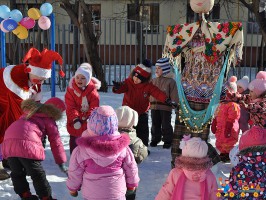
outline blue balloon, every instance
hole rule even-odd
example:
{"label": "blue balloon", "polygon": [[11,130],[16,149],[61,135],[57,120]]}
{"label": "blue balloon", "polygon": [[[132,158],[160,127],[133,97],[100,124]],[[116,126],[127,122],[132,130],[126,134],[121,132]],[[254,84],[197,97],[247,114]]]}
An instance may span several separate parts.
{"label": "blue balloon", "polygon": [[21,12],[19,10],[15,9],[11,11],[10,14],[10,18],[16,21],[16,22],[20,22],[22,20],[23,16]]}
{"label": "blue balloon", "polygon": [[40,8],[40,13],[41,11],[42,16],[48,16],[52,13],[53,9],[52,5],[49,3],[45,3],[43,4],[42,4]]}
{"label": "blue balloon", "polygon": [[8,19],[4,21],[3,24],[3,28],[8,31],[12,31],[17,28],[18,24],[15,20],[11,19]]}
{"label": "blue balloon", "polygon": [[8,7],[5,5],[1,5],[0,8],[0,17],[4,19],[8,19],[10,15],[10,11],[9,7]]}

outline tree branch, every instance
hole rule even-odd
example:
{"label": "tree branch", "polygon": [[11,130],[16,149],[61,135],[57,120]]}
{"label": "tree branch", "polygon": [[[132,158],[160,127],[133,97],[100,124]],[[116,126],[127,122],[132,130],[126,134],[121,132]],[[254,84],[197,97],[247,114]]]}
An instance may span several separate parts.
{"label": "tree branch", "polygon": [[73,5],[67,0],[61,0],[60,7],[61,7],[66,11],[73,22],[78,28],[80,25],[78,20],[78,16],[76,14],[73,10]]}

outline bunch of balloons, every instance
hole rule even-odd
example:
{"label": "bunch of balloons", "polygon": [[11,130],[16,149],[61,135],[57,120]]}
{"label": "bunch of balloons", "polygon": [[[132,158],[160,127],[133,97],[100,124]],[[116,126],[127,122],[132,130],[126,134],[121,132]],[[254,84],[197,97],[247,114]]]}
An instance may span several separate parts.
{"label": "bunch of balloons", "polygon": [[50,20],[47,16],[48,16],[52,13],[53,9],[52,5],[49,3],[45,3],[41,5],[40,9],[36,8],[30,8],[27,13],[28,15],[27,17],[23,17],[22,13],[19,10],[15,9],[11,11],[10,10],[6,5],[1,5],[0,8],[0,23],[1,21],[0,27],[1,31],[5,32],[5,33],[13,31],[12,32],[20,39],[26,39],[28,36],[28,29],[32,29],[35,25],[36,20],[38,22],[38,26],[43,30],[45,30],[49,29],[51,25],[51,21]]}

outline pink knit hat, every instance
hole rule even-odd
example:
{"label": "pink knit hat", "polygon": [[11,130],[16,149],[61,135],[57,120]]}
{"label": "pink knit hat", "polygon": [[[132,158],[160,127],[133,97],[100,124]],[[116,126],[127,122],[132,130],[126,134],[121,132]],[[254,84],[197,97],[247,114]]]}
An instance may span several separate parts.
{"label": "pink knit hat", "polygon": [[236,80],[237,82],[237,77],[235,76],[231,76],[228,81],[228,84],[227,89],[231,92],[236,93],[237,91],[237,85]]}
{"label": "pink knit hat", "polygon": [[255,78],[254,80],[250,82],[249,87],[248,85],[249,90],[255,92],[256,95],[259,96],[265,92],[266,90],[266,72],[264,71],[259,71],[256,76],[256,80]]}
{"label": "pink knit hat", "polygon": [[205,141],[198,137],[189,138],[188,136],[184,136],[180,144],[180,148],[182,149],[182,156],[197,158],[203,158],[207,156],[208,148],[208,146]]}
{"label": "pink knit hat", "polygon": [[238,86],[240,86],[245,90],[243,91],[247,90],[249,83],[249,77],[247,76],[243,76],[242,79],[241,79],[236,82]]}
{"label": "pink knit hat", "polygon": [[243,133],[243,134],[240,139],[239,144],[239,149],[240,151],[249,147],[260,146],[266,145],[266,129],[259,126],[253,126],[251,129]]}
{"label": "pink knit hat", "polygon": [[120,135],[120,133],[118,131],[118,121],[117,116],[114,110],[111,106],[104,105],[94,109],[91,114],[91,115],[87,121],[87,126],[89,135],[91,136],[95,135],[93,136],[116,135]]}
{"label": "pink knit hat", "polygon": [[66,110],[66,107],[64,101],[59,98],[55,97],[53,97],[49,99],[43,104],[51,104],[53,105],[57,108],[62,112]]}

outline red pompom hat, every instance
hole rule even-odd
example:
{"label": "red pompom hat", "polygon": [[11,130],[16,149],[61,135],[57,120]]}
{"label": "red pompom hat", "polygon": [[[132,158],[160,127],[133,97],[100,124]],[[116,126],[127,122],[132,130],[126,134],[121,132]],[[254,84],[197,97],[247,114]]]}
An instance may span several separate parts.
{"label": "red pompom hat", "polygon": [[24,58],[23,59],[23,63],[24,63],[29,60],[29,64],[26,69],[26,72],[33,74],[40,77],[46,78],[50,78],[51,76],[51,74],[52,62],[56,60],[59,64],[60,66],[60,70],[59,75],[63,77],[65,75],[62,69],[63,60],[59,53],[56,52],[51,50],[45,49],[41,52],[40,52],[35,48],[31,48],[26,54]]}

